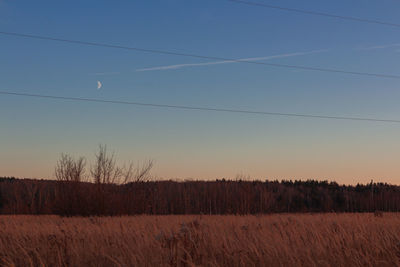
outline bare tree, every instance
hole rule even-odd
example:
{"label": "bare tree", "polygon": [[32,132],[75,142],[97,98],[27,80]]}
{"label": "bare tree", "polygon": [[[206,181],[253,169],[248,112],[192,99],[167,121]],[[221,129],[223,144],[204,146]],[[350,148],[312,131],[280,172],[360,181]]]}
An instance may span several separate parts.
{"label": "bare tree", "polygon": [[94,164],[91,168],[91,174],[96,184],[115,184],[120,180],[123,175],[123,170],[117,166],[114,153],[110,154],[107,151],[107,147],[104,145],[100,145],[99,150],[95,156],[95,160]]}
{"label": "bare tree", "polygon": [[57,188],[56,195],[56,205],[59,214],[69,216],[75,215],[82,214],[82,206],[85,195],[82,189],[82,183],[85,179],[84,174],[85,176],[86,161],[84,157],[80,157],[76,159],[66,154],[62,154],[56,165],[55,170],[55,176],[59,183]]}
{"label": "bare tree", "polygon": [[60,159],[58,161],[55,168],[55,173],[56,179],[59,181],[72,182],[80,182],[84,180],[85,169],[86,165],[86,161],[84,157],[81,157],[76,160],[70,156],[66,154],[62,154]]}
{"label": "bare tree", "polygon": [[[135,182],[146,181],[150,176],[150,171],[153,166],[153,161],[150,160],[141,165],[135,166],[131,163],[122,167],[117,164],[116,158],[114,153],[110,153],[105,145],[100,145],[98,150],[95,154],[95,161],[90,167],[89,180],[85,179],[86,161],[83,157],[76,159],[66,154],[62,154],[55,167],[55,175],[59,183],[55,194],[56,204],[59,214],[70,216],[75,215],[84,215],[92,213],[97,215],[112,214],[118,209],[114,208],[119,205],[123,205],[118,195],[120,191],[119,185]],[[94,188],[89,184],[82,184],[84,180],[95,184]]]}
{"label": "bare tree", "polygon": [[141,165],[142,166],[138,165],[135,169],[133,164],[131,163],[128,168],[124,168],[124,177],[123,182],[124,184],[132,182],[139,182],[147,180],[150,178],[150,172],[154,164],[153,160],[148,160]]}
{"label": "bare tree", "polygon": [[108,153],[106,145],[100,145],[98,151],[95,156],[95,160],[94,164],[91,168],[91,174],[96,184],[125,184],[131,182],[137,182],[145,180],[150,177],[150,172],[153,166],[153,161],[149,160],[141,166],[134,167],[134,163],[130,163],[127,167],[123,166],[123,167],[118,166],[115,157],[115,153]]}

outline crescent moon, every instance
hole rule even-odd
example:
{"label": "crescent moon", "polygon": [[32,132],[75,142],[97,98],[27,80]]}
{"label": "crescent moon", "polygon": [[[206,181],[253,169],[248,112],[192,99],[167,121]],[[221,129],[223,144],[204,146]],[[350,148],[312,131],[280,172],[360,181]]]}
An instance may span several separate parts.
{"label": "crescent moon", "polygon": [[97,81],[97,89],[101,89],[102,87],[102,83],[99,81]]}

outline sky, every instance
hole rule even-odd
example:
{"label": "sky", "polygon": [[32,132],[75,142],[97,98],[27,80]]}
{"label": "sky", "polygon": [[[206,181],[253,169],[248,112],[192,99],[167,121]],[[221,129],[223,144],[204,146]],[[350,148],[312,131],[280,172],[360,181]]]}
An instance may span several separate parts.
{"label": "sky", "polygon": [[[121,163],[132,161],[137,164],[151,158],[156,163],[152,174],[159,179],[209,179],[232,178],[243,175],[256,179],[308,179],[331,180],[346,184],[365,183],[371,180],[400,184],[400,124],[392,123],[314,119],[203,111],[192,111],[0,95],[0,175],[53,179],[55,164],[61,153],[87,157],[90,164],[99,144],[106,144]],[[271,67],[271,66],[140,52],[0,35],[0,91],[140,102],[149,103],[320,115],[400,119],[400,79],[394,79]],[[241,4],[223,0],[115,1],[24,1],[0,0],[0,31],[46,36],[232,59],[396,75],[400,75],[400,28],[296,13]],[[292,8],[399,23],[398,13],[400,2],[393,0],[377,0],[330,1],[258,0],[263,3]],[[103,85],[98,90],[98,80]]]}

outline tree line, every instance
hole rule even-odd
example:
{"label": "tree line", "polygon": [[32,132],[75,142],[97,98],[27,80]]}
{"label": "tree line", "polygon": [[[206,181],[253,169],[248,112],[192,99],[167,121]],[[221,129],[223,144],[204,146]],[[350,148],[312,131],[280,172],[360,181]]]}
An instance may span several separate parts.
{"label": "tree line", "polygon": [[227,180],[223,179],[212,181],[153,181],[149,173],[153,165],[152,160],[136,168],[132,163],[121,167],[117,164],[114,154],[109,153],[105,146],[100,146],[93,164],[86,168],[86,158],[76,158],[63,154],[57,163],[55,169],[55,180],[16,179],[12,177],[0,177],[0,214],[56,214],[66,216],[111,216],[145,214],[253,214],[295,212],[351,212],[400,211],[400,186],[383,183],[374,183],[351,185],[340,185],[334,182],[312,180],[302,181],[282,180],[269,181]]}
{"label": "tree line", "polygon": [[375,183],[352,186],[339,185],[333,182],[309,180],[305,181],[236,181],[229,180],[203,181],[140,181],[122,185],[116,184],[108,184],[100,186],[93,183],[83,182],[67,182],[21,179],[12,180],[0,178],[0,214],[57,214],[67,216],[79,215],[83,216],[98,215],[169,214],[249,214],[295,212],[349,212],[400,211],[400,187],[383,183]]}

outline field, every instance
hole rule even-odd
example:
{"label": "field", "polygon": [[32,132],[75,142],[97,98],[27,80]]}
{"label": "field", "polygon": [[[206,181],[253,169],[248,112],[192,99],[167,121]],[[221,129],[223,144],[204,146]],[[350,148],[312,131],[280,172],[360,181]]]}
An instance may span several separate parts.
{"label": "field", "polygon": [[381,218],[370,214],[290,214],[251,216],[156,216],[65,218],[54,216],[0,216],[0,260],[2,266],[400,266],[400,214],[386,212]]}

